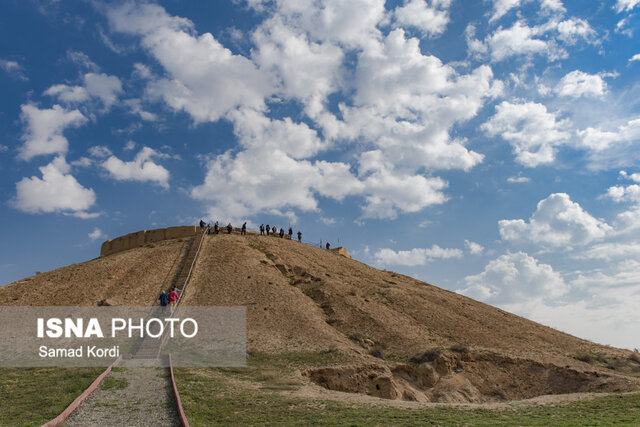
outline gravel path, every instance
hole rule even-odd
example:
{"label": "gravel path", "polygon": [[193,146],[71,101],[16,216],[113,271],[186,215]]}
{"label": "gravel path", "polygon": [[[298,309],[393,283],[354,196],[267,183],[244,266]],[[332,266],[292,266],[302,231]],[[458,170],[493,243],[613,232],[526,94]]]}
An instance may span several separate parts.
{"label": "gravel path", "polygon": [[99,388],[94,391],[71,415],[65,422],[65,426],[180,426],[169,376],[168,370],[161,367],[128,367],[115,368],[103,381]]}

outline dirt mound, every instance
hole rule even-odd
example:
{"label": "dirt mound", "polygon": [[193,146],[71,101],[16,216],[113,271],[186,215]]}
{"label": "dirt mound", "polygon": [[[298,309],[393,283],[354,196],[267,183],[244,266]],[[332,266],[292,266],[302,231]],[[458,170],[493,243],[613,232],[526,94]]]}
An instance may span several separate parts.
{"label": "dirt mound", "polygon": [[[194,306],[247,306],[247,349],[249,353],[283,354],[288,353],[344,354],[354,364],[347,367],[329,367],[307,372],[309,378],[331,389],[363,393],[390,399],[467,402],[524,398],[553,393],[624,390],[632,386],[614,373],[631,373],[637,366],[612,367],[599,361],[630,360],[631,352],[595,344],[549,328],[468,298],[393,272],[381,271],[336,253],[285,239],[255,235],[222,234],[206,236],[181,303]],[[93,305],[106,301],[111,305],[156,305],[158,296],[174,277],[187,248],[186,240],[176,239],[155,243],[30,277],[0,288],[0,305]],[[407,362],[393,365],[384,361],[389,359]],[[441,349],[430,353],[424,349]]]}
{"label": "dirt mound", "polygon": [[531,398],[543,395],[583,392],[619,392],[635,390],[637,384],[628,378],[591,371],[585,371],[527,360],[515,359],[489,353],[469,353],[464,355],[442,354],[436,360],[418,365],[402,364],[389,365],[374,363],[309,369],[302,374],[318,385],[331,390],[365,394],[386,399],[425,402],[466,403],[480,403]]}

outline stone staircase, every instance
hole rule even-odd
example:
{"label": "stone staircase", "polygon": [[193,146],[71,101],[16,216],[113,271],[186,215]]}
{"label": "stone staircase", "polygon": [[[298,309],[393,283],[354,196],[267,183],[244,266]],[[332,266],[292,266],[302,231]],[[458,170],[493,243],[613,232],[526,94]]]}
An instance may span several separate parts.
{"label": "stone staircase", "polygon": [[[204,236],[200,235],[191,238],[187,243],[175,275],[171,281],[168,288],[164,290],[168,294],[172,289],[177,288],[177,292],[181,297],[191,272],[191,269],[198,252],[200,241]],[[155,359],[159,357],[162,346],[167,338],[166,332],[162,337],[155,338],[147,337],[142,338],[134,350],[131,359]],[[164,319],[171,316],[171,307],[167,307],[155,306],[155,309],[149,318],[156,317],[154,318]],[[151,333],[156,333],[152,328]]]}

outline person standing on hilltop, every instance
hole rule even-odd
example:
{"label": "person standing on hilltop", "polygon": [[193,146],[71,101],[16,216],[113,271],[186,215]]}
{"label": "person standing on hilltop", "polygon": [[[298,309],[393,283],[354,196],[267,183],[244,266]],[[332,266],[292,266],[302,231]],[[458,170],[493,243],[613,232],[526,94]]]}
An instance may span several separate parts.
{"label": "person standing on hilltop", "polygon": [[209,235],[211,234],[211,228],[210,224],[211,223],[207,224],[206,234]]}
{"label": "person standing on hilltop", "polygon": [[232,232],[233,227],[232,226],[230,222],[227,226],[228,235],[229,234],[233,233]]}
{"label": "person standing on hilltop", "polygon": [[264,235],[265,228],[263,223],[262,225],[261,223],[259,230],[260,228],[260,235]]}
{"label": "person standing on hilltop", "polygon": [[328,242],[326,242],[326,249],[329,250],[330,248],[330,243]]}
{"label": "person standing on hilltop", "polygon": [[245,235],[246,237],[247,224],[245,221],[242,226],[241,233],[241,235]]}
{"label": "person standing on hilltop", "polygon": [[214,232],[215,234],[219,234],[219,223],[217,220],[214,225]]}
{"label": "person standing on hilltop", "polygon": [[203,231],[205,226],[205,222],[201,219],[199,224],[200,226],[201,233]]}
{"label": "person standing on hilltop", "polygon": [[266,227],[266,235],[269,236],[270,228],[269,224],[267,224]]}
{"label": "person standing on hilltop", "polygon": [[284,234],[284,228],[280,228],[280,230],[279,234],[280,238],[283,238]]}
{"label": "person standing on hilltop", "polygon": [[292,228],[290,227],[289,226],[288,232],[288,236],[289,240],[291,240],[293,232]]}
{"label": "person standing on hilltop", "polygon": [[301,242],[301,238],[302,234],[301,231],[299,231],[297,232],[298,242]]}

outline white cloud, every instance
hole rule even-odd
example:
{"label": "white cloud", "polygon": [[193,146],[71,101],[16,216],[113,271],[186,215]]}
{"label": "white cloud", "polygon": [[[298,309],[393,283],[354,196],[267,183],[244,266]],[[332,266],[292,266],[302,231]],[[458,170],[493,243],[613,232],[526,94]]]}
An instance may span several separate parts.
{"label": "white cloud", "polygon": [[618,13],[622,12],[623,11],[631,11],[636,5],[640,4],[640,0],[617,0],[615,7]]}
{"label": "white cloud", "polygon": [[444,248],[434,244],[431,248],[415,248],[408,251],[397,251],[387,248],[381,249],[375,253],[374,257],[378,263],[386,265],[397,265],[412,266],[423,265],[430,261],[437,259],[462,258],[463,254],[460,249]]}
{"label": "white cloud", "polygon": [[28,81],[28,77],[26,75],[22,66],[16,61],[11,60],[7,60],[0,58],[0,69],[2,69],[11,76],[16,79],[24,81]]}
{"label": "white cloud", "polygon": [[125,151],[129,151],[134,149],[136,147],[136,143],[134,141],[130,140],[125,144],[124,149]]}
{"label": "white cloud", "polygon": [[309,115],[313,117],[322,109],[322,102],[327,95],[339,87],[340,69],[344,58],[344,54],[341,48],[331,43],[323,43],[311,41],[308,35],[300,30],[287,25],[281,16],[277,15],[262,24],[253,34],[253,39],[257,47],[252,53],[252,57],[263,73],[268,73],[269,79],[277,94],[289,98],[298,99],[304,102]]}
{"label": "white cloud", "polygon": [[640,173],[638,173],[628,174],[625,170],[619,172],[619,173],[622,178],[629,179],[637,183],[640,183]]}
{"label": "white cloud", "polygon": [[486,39],[486,43],[490,49],[491,58],[495,61],[500,61],[515,55],[543,53],[548,52],[549,48],[548,43],[543,40],[532,38],[538,33],[521,21],[517,21],[511,28],[505,29],[500,28],[494,33]]}
{"label": "white cloud", "polygon": [[192,189],[191,194],[194,198],[214,202],[209,211],[212,217],[237,219],[263,211],[283,213],[285,209],[294,208],[312,212],[317,209],[317,201],[313,193],[339,200],[350,194],[361,193],[363,185],[351,174],[349,164],[318,161],[296,160],[277,148],[255,147],[238,153],[234,156],[229,152],[218,156],[209,162],[204,183]]}
{"label": "white cloud", "polygon": [[628,62],[640,61],[640,53],[633,55],[629,60]]}
{"label": "white cloud", "polygon": [[34,105],[30,104],[21,105],[21,120],[26,123],[25,128],[25,132],[22,137],[24,143],[19,150],[19,157],[25,160],[29,160],[35,156],[49,154],[63,154],[67,152],[68,146],[68,141],[62,134],[65,129],[69,127],[77,127],[85,123],[88,120],[77,110],[67,110],[58,105],[54,105],[51,109],[40,109]]}
{"label": "white cloud", "polygon": [[[631,201],[631,202],[640,203],[640,185],[636,184],[634,184],[627,186],[613,186],[609,188],[606,195],[616,202]],[[634,174],[636,176],[639,174]]]}
{"label": "white cloud", "polygon": [[600,128],[589,127],[586,129],[578,132],[582,145],[587,148],[594,151],[602,151],[612,149],[620,150],[621,146],[629,145],[640,140],[640,118],[635,118],[620,126],[614,130],[604,130]]}
{"label": "white cloud", "polygon": [[46,166],[39,168],[43,178],[34,177],[24,178],[16,184],[16,196],[12,203],[14,207],[28,213],[45,213],[58,212],[80,216],[87,215],[86,211],[95,203],[96,197],[93,190],[84,187],[69,173],[69,166],[63,157],[59,156]]}
{"label": "white cloud", "polygon": [[142,105],[141,99],[128,99],[123,101],[124,105],[128,107],[131,113],[138,116],[143,120],[153,122],[158,121],[158,115],[145,110]]}
{"label": "white cloud", "polygon": [[[532,1],[530,0],[493,0],[493,13],[489,21],[492,22],[499,19],[512,9],[520,7],[522,4]],[[564,11],[564,6],[560,0],[540,0],[541,9],[548,11]]]}
{"label": "white cloud", "polygon": [[577,203],[573,202],[566,193],[555,193],[539,202],[536,210],[527,222],[521,219],[511,220],[499,220],[499,228],[501,239],[509,241],[526,241],[536,244],[570,248],[575,245],[584,245],[594,241],[602,239],[613,230],[611,226],[589,214]]}
{"label": "white cloud", "polygon": [[536,299],[515,304],[504,304],[502,308],[540,323],[579,337],[603,344],[630,349],[637,346],[640,341],[640,333],[637,326],[640,321],[637,308],[637,300],[640,290],[638,286],[630,286],[626,288],[617,289],[613,292],[608,289],[594,290],[587,298],[569,302],[547,301]]}
{"label": "white cloud", "polygon": [[61,101],[68,104],[87,102],[91,97],[99,99],[107,111],[118,99],[118,94],[122,92],[122,85],[119,78],[105,74],[88,73],[83,76],[84,86],[71,86],[64,84],[57,84],[52,86],[45,90],[44,94],[49,96],[56,97]]}
{"label": "white cloud", "polygon": [[85,87],[79,86],[71,86],[64,84],[57,84],[48,88],[43,94],[48,96],[57,97],[61,101],[68,104],[75,103],[81,103],[86,101],[89,99],[89,95]]}
{"label": "white cloud", "polygon": [[122,85],[120,80],[115,76],[111,76],[103,73],[99,74],[93,73],[89,73],[84,76],[84,81],[87,92],[92,96],[100,99],[107,110],[117,101],[118,94],[122,92]]}
{"label": "white cloud", "polygon": [[449,21],[448,8],[450,5],[450,1],[432,1],[430,5],[426,0],[406,0],[404,5],[396,8],[393,12],[396,22],[402,26],[414,27],[422,30],[424,34],[431,35],[438,35],[444,32]]}
{"label": "white cloud", "polygon": [[575,98],[582,97],[602,97],[606,92],[607,88],[606,84],[600,75],[592,75],[579,70],[575,70],[567,74],[563,77],[555,88],[555,92],[561,96],[567,96]]}
{"label": "white cloud", "polygon": [[547,111],[544,105],[532,102],[515,104],[504,101],[496,107],[496,114],[480,127],[490,136],[499,135],[510,143],[516,156],[516,161],[528,167],[534,167],[544,164],[552,163],[555,159],[555,148],[567,142],[570,136],[569,132],[565,131],[567,121],[557,121],[556,115]]}
{"label": "white cloud", "polygon": [[138,181],[143,182],[150,181],[166,189],[169,187],[168,181],[170,175],[168,170],[152,161],[155,158],[164,156],[149,147],[143,147],[135,157],[133,161],[125,162],[112,155],[112,156],[102,163],[102,167],[110,173],[110,176],[119,181]]}
{"label": "white cloud", "polygon": [[526,183],[531,181],[532,180],[528,177],[517,175],[519,176],[514,176],[507,178],[507,182],[514,183]]}
{"label": "white cloud", "polygon": [[97,240],[100,239],[104,239],[108,236],[107,235],[103,233],[101,229],[97,227],[95,227],[93,231],[88,234],[88,236],[91,240],[92,242]]}
{"label": "white cloud", "polygon": [[82,157],[74,161],[69,162],[73,166],[85,168],[90,166],[94,163],[93,162],[90,158],[84,157]]}
{"label": "white cloud", "polygon": [[249,59],[233,53],[218,42],[209,32],[198,37],[194,35],[193,24],[188,19],[169,16],[162,7],[151,4],[134,5],[129,3],[108,10],[109,24],[117,31],[141,36],[143,45],[167,71],[169,77],[149,82],[147,92],[149,96],[162,99],[176,111],[183,110],[190,114],[195,122],[216,121],[231,110],[241,106],[254,108],[259,110],[264,109],[264,97],[272,91],[266,78]]}
{"label": "white cloud", "polygon": [[281,120],[273,120],[254,110],[244,109],[229,113],[229,117],[234,126],[234,131],[240,144],[247,149],[258,148],[279,149],[295,159],[306,158],[314,155],[326,147],[318,137],[317,132],[304,123],[294,123],[288,116]]}
{"label": "white cloud", "polygon": [[595,40],[596,32],[593,30],[588,22],[584,20],[575,18],[572,18],[562,21],[557,24],[558,38],[566,43],[571,45],[576,43],[578,39],[582,39],[590,41]]}
{"label": "white cloud", "polygon": [[482,273],[465,277],[465,288],[457,290],[458,293],[492,304],[503,305],[525,302],[533,300],[553,299],[565,294],[569,289],[560,275],[552,269],[550,265],[540,263],[534,258],[523,252],[512,253],[508,252],[487,264]]}
{"label": "white cloud", "polygon": [[465,245],[471,254],[476,255],[483,254],[485,247],[475,242],[467,240],[465,240]]}
{"label": "white cloud", "polygon": [[2,153],[8,151],[8,146],[0,144],[0,153]]}
{"label": "white cloud", "polygon": [[[306,178],[297,178],[299,183],[281,204],[305,210],[317,208],[316,194],[338,199],[355,193],[364,196],[363,217],[394,218],[398,212],[414,212],[432,204],[443,203],[447,198],[442,192],[448,183],[430,174],[435,169],[469,169],[481,162],[484,156],[468,149],[464,138],[452,138],[449,133],[452,126],[473,118],[483,105],[485,99],[499,96],[503,83],[494,79],[490,66],[481,66],[464,76],[432,56],[422,54],[419,39],[407,38],[403,30],[397,28],[384,37],[376,25],[385,19],[384,0],[283,2],[270,3],[270,14],[251,35],[255,46],[249,58],[234,54],[223,46],[210,34],[197,35],[192,21],[170,16],[161,6],[129,4],[108,10],[110,24],[114,30],[141,36],[142,44],[165,69],[167,76],[159,79],[146,72],[148,97],[161,99],[173,109],[186,111],[196,123],[229,119],[243,151],[235,155],[220,156],[209,164],[206,181],[192,192],[193,197],[206,199],[212,175],[234,188],[241,185],[236,176],[242,174],[231,167],[241,161],[252,163],[267,150],[285,154],[278,162],[290,165],[292,174],[285,180],[281,171],[260,164],[254,169],[263,172],[260,182],[246,181],[242,187],[246,198],[239,200],[238,192],[223,203],[216,199],[213,208],[228,211],[231,216],[240,217],[244,208],[249,213],[276,208],[261,199],[263,182],[269,182],[271,187],[284,187],[301,172],[317,178],[313,184]],[[309,122],[270,118],[264,102],[267,97],[273,102],[294,100],[302,103]],[[355,145],[351,160],[359,165],[356,177],[351,172],[349,163],[310,161],[329,148],[345,148],[346,143]],[[339,107],[339,115],[328,111],[329,96],[339,91],[352,94]],[[443,12],[449,7],[449,1],[433,0],[429,6]],[[348,53],[356,62],[355,71],[344,65]],[[345,178],[348,185],[342,190],[333,175]],[[253,2],[250,7],[265,6],[260,2]],[[369,161],[379,155],[384,161]]]}
{"label": "white cloud", "polygon": [[93,157],[100,158],[104,158],[108,157],[112,155],[112,151],[107,147],[105,146],[100,145],[96,146],[93,146],[88,149],[89,154]]}
{"label": "white cloud", "polygon": [[628,243],[611,242],[593,245],[586,250],[576,255],[577,258],[586,259],[597,259],[606,261],[619,260],[628,260],[636,258],[637,259],[640,255],[640,243],[632,242]]}
{"label": "white cloud", "polygon": [[78,51],[68,50],[67,53],[67,58],[72,62],[83,68],[92,72],[99,72],[100,67],[91,60],[88,55],[82,52]]}
{"label": "white cloud", "polygon": [[335,224],[336,222],[337,221],[333,218],[329,218],[322,216],[320,217],[320,221],[324,224],[328,226],[331,226]]}

